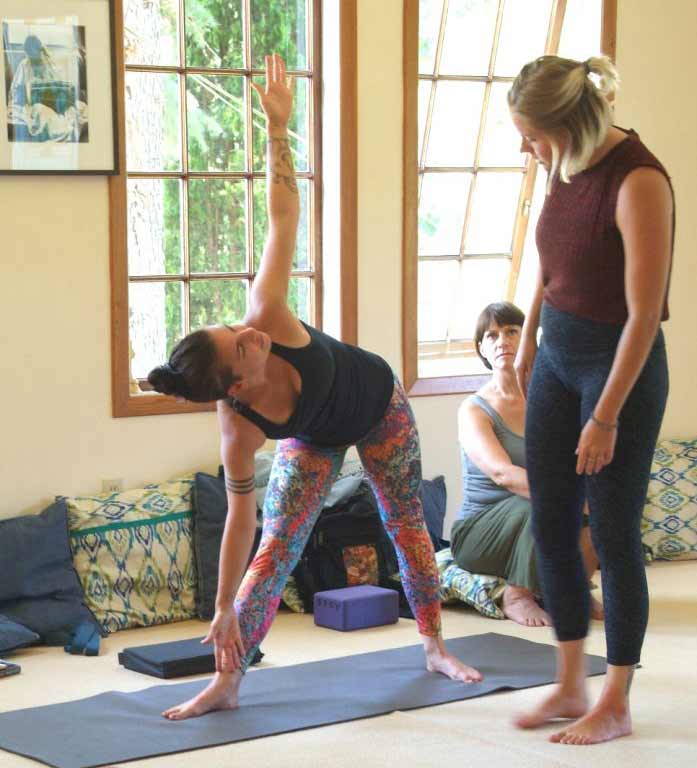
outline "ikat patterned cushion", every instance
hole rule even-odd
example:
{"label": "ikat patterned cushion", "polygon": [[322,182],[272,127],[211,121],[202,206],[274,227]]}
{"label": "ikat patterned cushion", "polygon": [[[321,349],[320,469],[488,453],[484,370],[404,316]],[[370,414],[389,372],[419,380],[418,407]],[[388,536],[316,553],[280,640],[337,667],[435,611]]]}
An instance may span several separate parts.
{"label": "ikat patterned cushion", "polygon": [[697,559],[697,440],[663,440],[656,447],[642,520],[642,542],[652,549],[654,559]]}
{"label": "ikat patterned cushion", "polygon": [[304,613],[305,611],[304,603],[300,594],[295,577],[291,575],[286,582],[282,595],[282,602],[285,607],[296,613]]}
{"label": "ikat patterned cushion", "polygon": [[192,515],[191,492],[193,476],[121,492],[66,498],[73,562],[84,590],[86,603],[106,631],[111,632],[132,627],[147,626],[188,619],[196,616],[195,603],[196,578],[192,544]]}
{"label": "ikat patterned cushion", "polygon": [[506,584],[505,580],[495,576],[476,574],[471,573],[459,567],[455,561],[449,548],[443,549],[436,553],[436,560],[440,577],[441,599],[444,603],[462,601],[470,605],[488,618],[505,619],[500,603]]}

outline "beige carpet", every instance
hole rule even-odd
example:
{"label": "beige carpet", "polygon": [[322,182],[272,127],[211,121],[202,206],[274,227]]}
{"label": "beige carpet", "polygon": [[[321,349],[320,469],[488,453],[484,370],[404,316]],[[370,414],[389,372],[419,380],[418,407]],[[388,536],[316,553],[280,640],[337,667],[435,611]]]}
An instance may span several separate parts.
{"label": "beige carpet", "polygon": [[[512,715],[536,702],[546,689],[540,688],[501,694],[419,710],[220,747],[127,763],[131,768],[227,768],[231,766],[312,768],[319,766],[362,768],[369,766],[456,766],[464,768],[588,768],[691,768],[697,764],[697,561],[653,564],[647,571],[652,598],[650,625],[644,649],[643,668],[637,673],[633,690],[634,735],[612,743],[590,747],[574,747],[551,744],[546,739],[554,726],[534,732],[519,732],[510,723]],[[122,647],[203,635],[204,625],[195,621],[154,628],[121,632],[104,640],[99,658],[72,657],[58,649],[36,648],[17,653],[12,657],[24,667],[21,675],[0,680],[0,712],[93,695],[108,689],[136,690],[161,681],[124,670],[117,664],[117,653]],[[410,644],[418,640],[413,622],[402,620],[396,625],[344,634],[315,627],[310,616],[280,613],[263,647],[269,664],[283,665]],[[553,642],[548,629],[526,629],[512,623],[487,619],[464,607],[444,609],[445,638],[491,631],[513,634],[530,640]],[[26,768],[40,764],[0,751],[0,768]],[[601,626],[595,622],[588,644],[588,652],[604,654],[604,638]],[[604,678],[590,680],[591,695],[597,695]],[[61,732],[56,739],[72,737]]]}

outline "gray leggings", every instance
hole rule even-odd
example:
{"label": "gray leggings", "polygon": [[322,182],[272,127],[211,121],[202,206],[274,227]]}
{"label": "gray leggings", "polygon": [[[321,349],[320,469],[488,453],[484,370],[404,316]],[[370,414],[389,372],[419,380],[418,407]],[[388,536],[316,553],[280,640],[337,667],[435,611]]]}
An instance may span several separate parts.
{"label": "gray leggings", "polygon": [[588,498],[592,539],[599,558],[602,578],[608,663],[620,666],[636,664],[639,660],[648,617],[648,596],[640,531],[641,514],[645,501],[651,463],[667,399],[668,375],[663,333],[659,331],[645,365],[620,414],[615,454],[611,463],[594,476],[577,476],[575,451],[581,431],[599,399],[611,367],[623,327],[584,319],[543,304],[541,319],[543,338],[536,358],[528,394],[526,425],[526,457],[533,508],[533,526],[545,606],[552,618],[558,641],[570,641],[586,637],[589,621],[589,590],[579,546],[583,498]]}

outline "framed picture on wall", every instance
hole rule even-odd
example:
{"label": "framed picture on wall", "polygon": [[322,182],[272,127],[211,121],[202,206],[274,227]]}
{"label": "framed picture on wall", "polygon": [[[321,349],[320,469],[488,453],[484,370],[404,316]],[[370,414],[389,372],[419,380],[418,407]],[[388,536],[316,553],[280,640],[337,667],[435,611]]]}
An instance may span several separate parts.
{"label": "framed picture on wall", "polygon": [[2,44],[0,59],[0,174],[118,174],[114,33],[114,0],[0,0],[0,37]]}

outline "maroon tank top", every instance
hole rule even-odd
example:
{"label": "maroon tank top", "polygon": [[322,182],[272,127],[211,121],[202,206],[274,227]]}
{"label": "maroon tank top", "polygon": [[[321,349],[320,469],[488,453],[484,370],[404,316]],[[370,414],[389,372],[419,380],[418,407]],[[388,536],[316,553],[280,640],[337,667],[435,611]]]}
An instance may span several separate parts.
{"label": "maroon tank top", "polygon": [[[623,242],[615,217],[619,189],[626,176],[638,167],[653,167],[662,173],[671,185],[670,179],[664,167],[644,145],[634,131],[629,130],[626,139],[617,144],[596,164],[572,177],[569,184],[556,179],[546,199],[537,225],[536,236],[544,292],[543,299],[556,309],[601,322],[624,324],[628,316],[624,284],[625,263]],[[666,291],[662,320],[669,317]],[[675,208],[673,204],[673,235],[674,239]]]}

